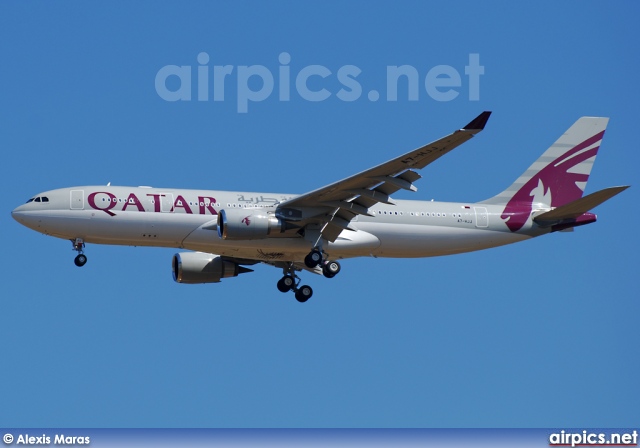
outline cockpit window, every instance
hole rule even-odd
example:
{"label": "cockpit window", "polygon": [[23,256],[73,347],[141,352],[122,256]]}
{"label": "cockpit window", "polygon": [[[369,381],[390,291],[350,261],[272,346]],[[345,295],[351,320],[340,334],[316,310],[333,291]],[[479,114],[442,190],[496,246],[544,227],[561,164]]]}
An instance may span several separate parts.
{"label": "cockpit window", "polygon": [[49,198],[45,196],[41,197],[35,197],[28,200],[27,203],[34,202],[49,202]]}

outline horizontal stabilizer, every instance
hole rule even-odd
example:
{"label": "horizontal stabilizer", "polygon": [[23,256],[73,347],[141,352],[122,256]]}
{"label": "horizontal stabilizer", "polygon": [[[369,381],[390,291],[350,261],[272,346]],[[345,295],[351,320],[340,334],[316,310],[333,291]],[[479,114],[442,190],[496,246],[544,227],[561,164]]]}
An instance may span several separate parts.
{"label": "horizontal stabilizer", "polygon": [[545,212],[533,218],[535,222],[541,225],[567,219],[575,219],[628,188],[630,186],[619,186],[604,189],[581,198],[547,212]]}

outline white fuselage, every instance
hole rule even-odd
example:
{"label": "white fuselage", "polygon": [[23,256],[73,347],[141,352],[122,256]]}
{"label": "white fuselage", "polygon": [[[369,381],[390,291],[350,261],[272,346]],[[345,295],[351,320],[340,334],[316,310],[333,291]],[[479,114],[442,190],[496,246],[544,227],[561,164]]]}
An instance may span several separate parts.
{"label": "white fuselage", "polygon": [[[219,237],[216,231],[217,216],[220,210],[244,209],[248,211],[258,209],[273,213],[278,203],[296,196],[287,194],[165,189],[142,187],[86,186],[54,190],[43,193],[13,211],[14,218],[25,226],[48,235],[71,240],[79,238],[88,243],[119,245],[172,247],[263,261],[302,260],[309,251],[309,242],[295,233],[291,233],[250,240],[225,240]],[[368,211],[374,216],[361,215],[351,222],[350,230],[343,231],[335,242],[327,244],[324,248],[328,255],[334,259],[362,256],[389,257],[427,257],[468,252],[513,243],[548,232],[528,222],[519,232],[510,232],[500,216],[504,207],[494,205],[397,200],[394,205],[377,204]]]}

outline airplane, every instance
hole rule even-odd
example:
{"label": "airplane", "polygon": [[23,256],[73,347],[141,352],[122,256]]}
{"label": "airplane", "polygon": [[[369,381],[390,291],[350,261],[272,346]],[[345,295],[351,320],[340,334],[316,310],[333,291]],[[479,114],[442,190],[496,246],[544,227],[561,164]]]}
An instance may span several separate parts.
{"label": "airplane", "polygon": [[175,282],[187,284],[212,283],[253,271],[248,266],[263,263],[282,269],[283,276],[277,283],[278,291],[292,291],[299,302],[306,302],[313,294],[312,287],[301,284],[298,273],[304,270],[331,278],[341,271],[340,260],[356,257],[416,258],[457,254],[510,244],[557,231],[572,231],[576,227],[596,222],[596,215],[589,211],[629,187],[611,187],[583,196],[585,188],[609,118],[581,117],[509,187],[498,195],[476,203],[394,200],[390,196],[400,190],[417,191],[414,183],[422,176],[417,172],[483,130],[492,112],[485,111],[462,128],[440,139],[355,175],[301,195],[276,193],[114,186],[83,186],[57,189],[40,193],[12,211],[13,218],[23,225],[46,235],[70,240],[77,255],[74,261],[80,268],[88,261],[84,251],[86,243],[118,245],[170,247],[190,250],[174,254],[172,261],[172,271]]}

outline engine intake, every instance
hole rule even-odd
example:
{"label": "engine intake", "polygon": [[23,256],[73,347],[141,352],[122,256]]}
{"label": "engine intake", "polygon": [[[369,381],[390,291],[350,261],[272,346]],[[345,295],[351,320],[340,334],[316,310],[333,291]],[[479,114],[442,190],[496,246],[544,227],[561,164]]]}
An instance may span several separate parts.
{"label": "engine intake", "polygon": [[234,262],[225,260],[219,255],[198,252],[175,253],[172,260],[172,268],[174,281],[187,284],[212,283],[219,282],[223,278],[235,277],[242,273],[252,272],[252,270],[241,266]]}
{"label": "engine intake", "polygon": [[249,240],[266,238],[271,235],[284,232],[285,228],[285,223],[277,217],[270,215],[263,209],[240,209],[238,210],[221,210],[218,215],[218,234],[220,238],[228,240]]}

